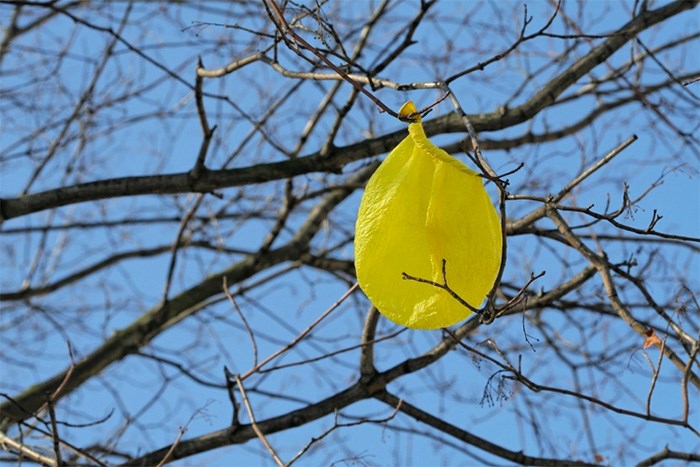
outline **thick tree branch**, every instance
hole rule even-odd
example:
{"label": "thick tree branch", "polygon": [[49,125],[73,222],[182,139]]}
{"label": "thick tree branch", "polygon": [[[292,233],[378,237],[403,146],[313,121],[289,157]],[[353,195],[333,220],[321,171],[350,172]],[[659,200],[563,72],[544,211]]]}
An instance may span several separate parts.
{"label": "thick tree branch", "polygon": [[[403,401],[399,410],[418,421],[426,424],[441,432],[448,434],[461,441],[508,461],[521,465],[546,466],[594,466],[598,465],[570,459],[561,459],[534,457],[525,454],[521,451],[512,451],[469,432],[430,414],[409,403]],[[395,396],[386,392],[376,394],[375,398],[384,402],[391,406],[400,400]]]}

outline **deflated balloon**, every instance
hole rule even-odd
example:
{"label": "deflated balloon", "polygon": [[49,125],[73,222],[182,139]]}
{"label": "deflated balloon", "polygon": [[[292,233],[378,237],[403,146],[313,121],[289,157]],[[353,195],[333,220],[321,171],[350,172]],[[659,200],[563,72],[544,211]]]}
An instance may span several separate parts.
{"label": "deflated balloon", "polygon": [[[492,287],[500,267],[502,239],[499,218],[479,176],[465,165],[431,143],[425,135],[420,119],[417,115],[409,125],[409,135],[391,152],[369,180],[362,198],[356,223],[355,246],[355,265],[359,285],[380,312],[394,322],[410,328],[433,329],[450,326],[466,318],[472,312],[446,290],[435,285],[447,283],[450,289],[470,305],[478,309]],[[417,110],[410,100],[400,110],[400,116],[409,117]],[[419,282],[416,278],[434,283]]]}

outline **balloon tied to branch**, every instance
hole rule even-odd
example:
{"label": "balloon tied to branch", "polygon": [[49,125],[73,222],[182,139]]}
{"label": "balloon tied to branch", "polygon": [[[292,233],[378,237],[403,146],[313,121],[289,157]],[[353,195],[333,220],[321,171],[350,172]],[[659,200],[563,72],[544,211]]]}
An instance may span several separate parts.
{"label": "balloon tied to branch", "polygon": [[413,102],[409,101],[399,111],[400,116],[409,121],[409,134],[387,157],[368,182],[358,212],[355,241],[355,264],[359,285],[378,310],[392,321],[410,328],[433,329],[450,326],[464,319],[478,309],[493,286],[499,271],[503,238],[499,218],[478,174],[428,140]]}

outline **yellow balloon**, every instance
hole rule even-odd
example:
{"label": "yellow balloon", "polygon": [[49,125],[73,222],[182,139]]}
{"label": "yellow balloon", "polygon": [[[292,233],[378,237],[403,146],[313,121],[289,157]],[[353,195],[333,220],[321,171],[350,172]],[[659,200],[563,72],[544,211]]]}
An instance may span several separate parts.
{"label": "yellow balloon", "polygon": [[[470,305],[478,309],[494,283],[500,266],[502,239],[499,218],[479,176],[465,165],[431,143],[426,137],[419,115],[409,125],[409,134],[387,157],[369,180],[362,198],[356,223],[355,246],[355,265],[359,285],[378,310],[393,322],[415,329],[433,329],[450,326],[466,318],[472,312],[437,284],[444,284],[443,260],[448,287]],[[407,118],[417,110],[410,100],[398,112]],[[425,283],[414,279],[431,280],[435,284]]]}

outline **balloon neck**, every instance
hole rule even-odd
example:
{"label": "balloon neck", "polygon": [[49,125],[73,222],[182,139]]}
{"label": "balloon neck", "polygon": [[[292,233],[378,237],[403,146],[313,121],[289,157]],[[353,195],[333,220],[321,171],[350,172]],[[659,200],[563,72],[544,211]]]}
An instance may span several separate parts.
{"label": "balloon neck", "polygon": [[421,116],[418,112],[413,102],[409,100],[401,107],[398,113],[400,118],[405,121],[412,123],[421,123]]}

